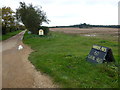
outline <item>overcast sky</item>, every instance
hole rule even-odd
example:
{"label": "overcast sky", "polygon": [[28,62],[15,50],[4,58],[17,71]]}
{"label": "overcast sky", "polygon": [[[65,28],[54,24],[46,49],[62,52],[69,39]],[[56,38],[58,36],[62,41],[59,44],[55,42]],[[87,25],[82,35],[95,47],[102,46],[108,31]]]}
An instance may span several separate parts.
{"label": "overcast sky", "polygon": [[2,7],[3,6],[7,6],[11,7],[14,11],[19,7],[19,3],[20,1],[24,2],[23,1],[27,4],[31,3],[35,6],[42,6],[42,11],[43,9],[46,13],[49,20],[51,20],[52,21],[48,24],[43,23],[43,25],[49,26],[66,25],[71,25],[83,23],[91,24],[96,25],[117,25],[118,23],[118,4],[119,0],[1,0]]}

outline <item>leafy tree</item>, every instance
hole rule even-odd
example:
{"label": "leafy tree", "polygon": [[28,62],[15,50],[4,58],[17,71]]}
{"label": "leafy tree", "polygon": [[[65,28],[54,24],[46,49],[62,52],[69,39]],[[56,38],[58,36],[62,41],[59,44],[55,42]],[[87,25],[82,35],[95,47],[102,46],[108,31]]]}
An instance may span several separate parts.
{"label": "leafy tree", "polygon": [[[13,15],[14,14],[13,10],[9,7],[2,7],[2,33],[5,34],[6,34],[6,30],[12,26],[14,26],[14,22],[15,18]],[[11,29],[10,30],[11,32]]]}
{"label": "leafy tree", "polygon": [[41,22],[45,22],[48,23],[49,20],[47,19],[46,14],[46,13],[42,11],[42,10],[35,6],[35,7],[31,4],[28,5],[28,6],[24,3],[26,2],[20,2],[20,7],[18,8],[16,12],[16,16],[19,21],[22,21],[26,28],[32,32],[34,34],[38,34],[38,30],[39,26],[43,23]]}

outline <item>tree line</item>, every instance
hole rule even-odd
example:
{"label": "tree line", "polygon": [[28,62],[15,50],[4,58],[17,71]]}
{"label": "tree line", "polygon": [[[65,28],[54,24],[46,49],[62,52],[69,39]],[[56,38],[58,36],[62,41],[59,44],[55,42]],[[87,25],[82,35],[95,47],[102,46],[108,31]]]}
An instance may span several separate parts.
{"label": "tree line", "polygon": [[92,25],[84,23],[82,24],[71,25],[65,26],[54,26],[49,28],[87,28],[98,27],[111,28],[120,28],[120,25]]}
{"label": "tree line", "polygon": [[[2,13],[1,22],[0,22],[2,25],[2,34],[4,35],[10,32],[12,32],[18,30],[22,30],[26,29],[30,31],[34,34],[38,34],[38,31],[43,22],[49,23],[48,22],[50,21],[47,18],[46,13],[42,10],[36,6],[31,5],[33,4],[26,5],[25,2],[20,2],[20,4],[19,8],[17,8],[15,12],[9,7],[5,7],[7,6],[0,8],[0,10]],[[45,27],[44,27],[45,29],[47,28]]]}
{"label": "tree line", "polygon": [[0,9],[2,13],[2,24],[1,22],[2,26],[2,34],[4,35],[8,33],[9,32],[11,32],[21,29],[21,30],[24,29],[26,28],[22,25],[21,26],[17,20],[16,21],[15,12],[9,7],[5,7],[7,6],[0,8]]}

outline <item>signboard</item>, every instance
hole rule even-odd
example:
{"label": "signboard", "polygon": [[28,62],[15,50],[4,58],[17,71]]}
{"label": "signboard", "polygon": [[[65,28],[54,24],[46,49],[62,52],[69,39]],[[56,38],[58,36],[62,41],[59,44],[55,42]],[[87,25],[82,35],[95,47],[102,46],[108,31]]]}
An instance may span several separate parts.
{"label": "signboard", "polygon": [[87,61],[94,63],[99,63],[100,64],[106,62],[110,62],[115,61],[112,53],[112,50],[109,48],[97,45],[93,45],[93,46],[88,56],[87,57]]}
{"label": "signboard", "polygon": [[39,35],[44,35],[44,32],[41,28],[39,31]]}

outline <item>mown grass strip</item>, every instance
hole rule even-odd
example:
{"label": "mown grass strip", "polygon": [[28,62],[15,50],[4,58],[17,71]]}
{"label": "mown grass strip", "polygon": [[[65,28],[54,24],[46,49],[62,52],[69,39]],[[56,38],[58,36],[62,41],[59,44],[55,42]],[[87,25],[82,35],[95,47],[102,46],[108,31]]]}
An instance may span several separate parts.
{"label": "mown grass strip", "polygon": [[3,40],[5,40],[21,32],[21,30],[17,30],[19,31],[10,32],[5,35],[0,36],[0,41]]}
{"label": "mown grass strip", "polygon": [[110,40],[112,41],[103,40],[98,38],[92,37],[88,37],[73,35],[68,35],[61,33],[56,32],[52,32],[51,35],[43,37],[40,37],[36,35],[29,34],[28,36],[27,32],[24,37],[24,43],[30,45],[34,52],[30,54],[29,59],[36,68],[36,69],[41,71],[51,76],[57,84],[58,83],[61,87],[66,88],[117,88],[118,86],[118,69],[113,62],[108,64],[106,63],[98,65],[92,64],[86,61],[86,58],[90,51],[93,44],[95,44],[111,48],[113,51],[114,56],[116,60],[116,63],[118,63],[118,43],[114,41]]}

